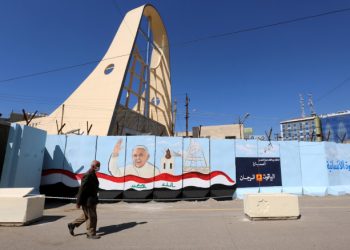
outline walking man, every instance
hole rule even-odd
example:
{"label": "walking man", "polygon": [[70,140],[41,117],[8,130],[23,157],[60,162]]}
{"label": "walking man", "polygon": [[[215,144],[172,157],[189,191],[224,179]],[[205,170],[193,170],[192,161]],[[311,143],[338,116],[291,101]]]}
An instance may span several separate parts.
{"label": "walking man", "polygon": [[100,162],[96,160],[91,162],[91,167],[87,173],[83,176],[79,190],[77,196],[77,202],[76,206],[78,209],[82,206],[83,214],[79,218],[68,224],[68,228],[71,235],[74,236],[74,231],[75,227],[78,227],[86,221],[87,235],[87,239],[98,239],[101,237],[96,234],[97,218],[96,207],[98,202],[98,198],[97,193],[98,193],[99,183],[98,179],[96,175],[100,168]]}

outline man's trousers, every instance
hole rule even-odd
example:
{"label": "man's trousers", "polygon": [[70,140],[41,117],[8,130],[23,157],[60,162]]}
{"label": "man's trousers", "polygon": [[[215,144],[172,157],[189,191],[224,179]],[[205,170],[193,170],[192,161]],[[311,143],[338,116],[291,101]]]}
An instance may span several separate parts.
{"label": "man's trousers", "polygon": [[96,205],[88,206],[82,205],[83,214],[78,218],[71,223],[75,225],[74,226],[78,227],[85,222],[86,222],[86,227],[88,236],[89,235],[96,235],[97,217],[96,209]]}

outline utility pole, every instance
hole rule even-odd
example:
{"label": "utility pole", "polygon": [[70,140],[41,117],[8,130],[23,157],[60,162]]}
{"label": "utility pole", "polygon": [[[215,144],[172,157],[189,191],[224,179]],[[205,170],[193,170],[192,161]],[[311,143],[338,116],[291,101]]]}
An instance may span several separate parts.
{"label": "utility pole", "polygon": [[189,100],[188,96],[186,92],[186,105],[185,103],[186,109],[186,117],[185,115],[186,122],[186,137],[188,137],[188,124],[189,114],[188,107],[189,109],[189,104],[190,98]]}
{"label": "utility pole", "polygon": [[300,101],[301,111],[301,117],[305,117],[305,111],[304,98],[302,94],[299,94]]}
{"label": "utility pole", "polygon": [[313,116],[317,115],[316,114],[314,107],[312,94],[308,94],[308,103],[311,115]]}
{"label": "utility pole", "polygon": [[241,132],[242,128],[242,122],[240,117],[239,116],[239,120],[238,123],[239,121],[239,126],[240,138],[238,139],[242,139],[242,130]]}

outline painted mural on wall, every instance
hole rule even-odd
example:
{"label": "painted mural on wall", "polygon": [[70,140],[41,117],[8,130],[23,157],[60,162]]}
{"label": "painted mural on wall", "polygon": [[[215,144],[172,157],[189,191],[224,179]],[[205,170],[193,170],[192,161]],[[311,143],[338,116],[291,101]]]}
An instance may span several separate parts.
{"label": "painted mural on wall", "polygon": [[327,143],[325,146],[325,150],[326,156],[327,166],[329,182],[329,186],[350,185],[350,145],[345,144]]}
{"label": "painted mural on wall", "polygon": [[345,115],[333,116],[325,117],[321,117],[321,121],[323,137],[324,138],[329,141],[336,142],[342,142],[340,141],[349,142],[350,140],[350,115],[348,114],[343,114]]}
{"label": "painted mural on wall", "polygon": [[220,191],[218,195],[224,191],[231,196],[235,189],[234,152],[234,141],[220,140],[212,143],[214,147],[211,154],[214,159],[215,166],[211,172],[209,151],[210,144],[208,138],[188,139],[169,137],[139,136],[107,136],[103,137],[73,136],[49,136],[47,143],[47,149],[42,181],[42,186],[53,185],[61,183],[66,187],[74,189],[70,194],[79,187],[80,181],[84,173],[89,169],[89,165],[94,158],[101,162],[101,167],[97,175],[100,182],[101,198],[153,198],[157,199],[168,198],[175,198],[180,196],[191,197],[205,197],[209,195],[210,188]]}
{"label": "painted mural on wall", "polygon": [[232,197],[235,191],[236,187],[235,182],[236,178],[235,167],[236,169],[234,158],[235,160],[235,140],[229,140],[212,139],[210,142],[210,165],[211,169],[210,176],[210,197]]}
{"label": "painted mural on wall", "polygon": [[[279,187],[283,186],[283,190],[300,193],[299,186],[308,194],[320,194],[315,188],[321,185],[317,183],[322,179],[322,190],[328,186],[350,186],[350,145],[330,143],[266,142],[251,140],[225,140],[201,138],[160,137],[148,136],[107,136],[103,137],[87,136],[48,136],[46,143],[46,150],[43,163],[42,182],[42,190],[46,191],[45,187],[53,187],[49,190],[59,191],[55,195],[65,196],[67,191],[73,197],[83,175],[89,168],[92,160],[97,158],[101,163],[101,167],[98,177],[100,181],[101,194],[100,198],[161,199],[183,197],[199,198],[204,197],[233,196],[237,186],[239,192],[246,188]],[[315,181],[313,173],[317,170],[320,175]],[[281,180],[283,171],[285,180]],[[70,187],[73,191],[69,192]]]}
{"label": "painted mural on wall", "polygon": [[182,172],[182,138],[170,137],[156,137],[156,144],[155,165],[159,170],[161,174],[155,176],[154,189],[153,195],[155,199],[164,198],[176,198],[181,194],[182,188],[183,177]]}
{"label": "painted mural on wall", "polygon": [[46,140],[41,183],[41,191],[44,193],[50,193],[54,195],[59,195],[64,192],[66,196],[71,196],[75,194],[79,186],[84,173],[90,168],[91,161],[95,159],[97,136],[73,136],[55,135],[53,136],[48,136]]}
{"label": "painted mural on wall", "polygon": [[160,174],[159,169],[154,164],[155,140],[155,136],[142,136],[132,137],[127,137],[125,165],[118,165],[118,159],[123,142],[119,140],[116,143],[111,154],[108,166],[109,171],[112,176],[119,177],[124,176],[124,191],[123,196],[127,198],[145,198],[151,195],[154,185],[154,177]]}
{"label": "painted mural on wall", "polygon": [[198,138],[194,139],[190,138],[184,138],[183,141],[183,165],[182,169],[183,173],[183,195],[186,197],[205,197],[209,193],[210,181],[209,149],[209,139],[205,138]]}
{"label": "painted mural on wall", "polygon": [[[237,186],[236,193],[238,197],[245,192],[269,192],[270,188],[260,187],[272,187],[279,192],[285,192],[312,195],[338,195],[350,193],[350,145],[325,142],[320,143],[312,142],[264,142],[253,140],[209,140],[205,138],[194,139],[186,138],[143,136],[126,137],[110,136],[103,137],[89,136],[82,136],[48,135],[46,139],[45,152],[43,161],[40,192],[51,195],[50,191],[56,192],[56,196],[75,196],[78,187],[83,174],[88,170],[93,159],[101,160],[101,168],[98,174],[101,190],[102,198],[153,198],[198,197],[219,196],[217,192],[227,191],[231,197]],[[10,168],[5,168],[5,174],[7,183],[21,183],[35,178],[27,174],[25,179],[6,171],[11,169],[12,173],[21,173],[20,169],[31,169],[25,161],[18,161],[18,157],[13,156],[13,150],[6,150],[5,160],[14,157]],[[25,140],[14,135],[9,136],[9,141]],[[279,191],[277,186],[283,186]]]}
{"label": "painted mural on wall", "polygon": [[[119,168],[123,168],[125,166],[126,146],[126,136],[104,136],[102,137],[98,137],[97,142],[96,157],[101,163],[100,171],[97,174],[100,184],[100,188],[105,192],[99,193],[105,198],[115,198],[120,197],[124,189],[124,180],[125,182],[124,174],[120,174]],[[106,192],[109,190],[114,190],[111,192]]]}
{"label": "painted mural on wall", "polygon": [[91,161],[95,159],[96,147],[97,136],[68,136],[66,140],[65,155],[64,153],[65,160],[63,165],[63,169],[71,172],[77,174],[85,173],[90,167]]}
{"label": "painted mural on wall", "polygon": [[74,187],[77,183],[77,179],[75,177],[71,179],[69,174],[64,174],[63,168],[65,159],[64,154],[66,143],[66,136],[62,135],[55,135],[51,136],[48,136],[46,140],[45,146],[45,150],[43,164],[41,183],[42,186],[51,185],[61,182],[63,184],[70,187],[72,180]]}

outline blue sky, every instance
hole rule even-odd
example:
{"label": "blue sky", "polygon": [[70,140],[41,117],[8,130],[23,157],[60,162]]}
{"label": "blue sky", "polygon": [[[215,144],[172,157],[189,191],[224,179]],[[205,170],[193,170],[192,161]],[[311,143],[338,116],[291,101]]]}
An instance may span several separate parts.
{"label": "blue sky", "polygon": [[[271,0],[241,1],[219,0],[215,1],[179,0],[148,1],[157,8],[166,26],[170,42],[171,72],[173,99],[177,100],[178,110],[176,131],[185,131],[185,94],[190,96],[190,126],[226,124],[237,123],[239,117],[248,112],[250,116],[246,121],[246,126],[253,127],[255,134],[263,134],[272,127],[274,133],[279,132],[279,121],[300,116],[299,93],[304,94],[306,114],[310,113],[307,103],[307,94],[312,93],[316,112],[320,114],[350,109],[349,95],[350,89],[350,29],[350,10],[307,20],[211,39],[201,39],[209,36],[241,30],[350,7],[350,1],[275,1]],[[68,97],[90,73],[107,50],[122,20],[127,11],[146,3],[138,0],[46,0],[1,0],[0,5],[0,111],[6,118],[12,110],[20,113],[23,107],[28,111],[36,111],[50,113]],[[84,64],[85,65],[58,71],[53,70]],[[48,71],[55,71],[47,74],[35,74]],[[20,77],[33,74],[31,77]]]}

